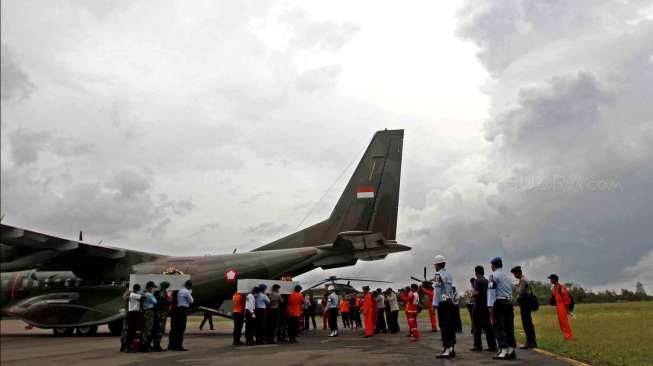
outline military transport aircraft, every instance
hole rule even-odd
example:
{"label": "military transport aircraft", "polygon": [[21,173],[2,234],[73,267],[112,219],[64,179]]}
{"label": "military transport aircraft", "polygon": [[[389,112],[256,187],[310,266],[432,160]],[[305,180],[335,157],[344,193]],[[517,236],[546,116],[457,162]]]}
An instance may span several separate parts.
{"label": "military transport aircraft", "polygon": [[177,257],[98,245],[61,238],[0,223],[1,275],[1,303],[3,315],[16,317],[35,327],[52,328],[55,335],[70,335],[76,328],[79,335],[89,335],[96,332],[99,325],[108,324],[112,333],[120,333],[124,311],[121,297],[131,273],[142,274],[161,274],[172,268],[192,276],[195,305],[211,308],[233,294],[238,278],[278,279],[285,275],[295,276],[319,267],[325,269],[354,265],[359,260],[381,260],[391,253],[406,251],[411,248],[395,242],[403,140],[403,130],[382,130],[375,134],[329,218],[306,228],[246,253],[208,256]]}

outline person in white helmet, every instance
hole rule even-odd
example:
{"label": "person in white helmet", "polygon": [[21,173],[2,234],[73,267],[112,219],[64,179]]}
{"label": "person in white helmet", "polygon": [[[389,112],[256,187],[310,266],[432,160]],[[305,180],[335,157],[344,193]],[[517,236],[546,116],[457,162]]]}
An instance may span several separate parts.
{"label": "person in white helmet", "polygon": [[328,314],[329,330],[330,330],[329,337],[338,337],[338,327],[337,322],[338,318],[339,298],[335,291],[335,287],[332,285],[328,287],[329,294],[327,298],[327,302],[326,306]]}
{"label": "person in white helmet", "polygon": [[456,343],[456,314],[457,310],[454,304],[453,278],[451,274],[447,272],[445,268],[446,262],[446,258],[442,255],[437,255],[434,259],[434,264],[436,271],[435,277],[433,281],[434,285],[435,293],[432,304],[438,315],[438,320],[442,335],[443,350],[436,358],[452,358],[456,356],[454,348]]}

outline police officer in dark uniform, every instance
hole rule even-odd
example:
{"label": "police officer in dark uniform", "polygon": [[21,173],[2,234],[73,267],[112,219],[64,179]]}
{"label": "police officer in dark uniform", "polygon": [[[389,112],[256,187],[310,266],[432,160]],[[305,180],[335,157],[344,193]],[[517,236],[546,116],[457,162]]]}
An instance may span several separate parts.
{"label": "police officer in dark uniform", "polygon": [[499,348],[499,351],[494,359],[502,360],[515,359],[516,357],[515,351],[516,345],[514,330],[514,310],[512,302],[512,281],[506,273],[502,269],[503,266],[501,257],[496,257],[491,260],[492,273],[490,274],[488,286],[488,307],[490,315],[490,320],[493,325]]}
{"label": "police officer in dark uniform", "polygon": [[516,301],[519,305],[522,324],[526,337],[526,343],[519,348],[526,349],[537,348],[535,329],[532,320],[532,310],[529,298],[533,295],[530,284],[523,274],[521,266],[516,266],[511,269],[511,272],[519,282],[517,292],[518,296]]}
{"label": "police officer in dark uniform", "polygon": [[474,304],[472,309],[472,313],[474,328],[474,346],[470,351],[482,351],[482,345],[481,336],[483,331],[485,331],[488,348],[485,350],[496,352],[497,348],[494,332],[490,323],[489,313],[487,303],[488,280],[484,276],[484,267],[479,265],[475,267],[475,278],[472,295],[474,299]]}

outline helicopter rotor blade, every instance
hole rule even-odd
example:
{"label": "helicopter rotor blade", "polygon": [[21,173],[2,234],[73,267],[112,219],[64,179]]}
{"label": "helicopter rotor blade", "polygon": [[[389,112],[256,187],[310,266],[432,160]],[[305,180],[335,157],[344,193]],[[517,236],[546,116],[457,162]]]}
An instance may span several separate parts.
{"label": "helicopter rotor blade", "polygon": [[315,288],[323,284],[328,282],[330,280],[325,280],[318,282],[310,287],[306,289],[309,290]]}
{"label": "helicopter rotor blade", "polygon": [[339,280],[343,280],[359,282],[367,282],[386,283],[393,283],[390,281],[378,280],[359,278],[339,278]]}

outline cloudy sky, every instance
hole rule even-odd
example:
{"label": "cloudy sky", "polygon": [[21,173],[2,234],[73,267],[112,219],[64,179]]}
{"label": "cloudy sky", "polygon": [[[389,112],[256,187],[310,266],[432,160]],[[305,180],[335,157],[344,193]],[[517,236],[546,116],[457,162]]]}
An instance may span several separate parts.
{"label": "cloudy sky", "polygon": [[[18,1],[2,1],[1,209],[6,223],[73,238],[83,228],[87,241],[168,254],[200,255],[249,250],[327,216],[350,172],[336,180],[379,128],[405,128],[405,135],[398,240],[414,247],[413,251],[327,273],[317,270],[301,277],[306,281],[332,274],[376,276],[400,282],[430,262],[424,258],[445,254],[460,286],[464,286],[473,266],[501,254],[508,266],[522,264],[530,277],[540,279],[555,271],[564,279],[594,288],[631,287],[639,280],[653,290],[653,2],[596,0],[413,2],[398,7],[396,2],[186,1]],[[332,183],[334,188],[318,201]]]}

